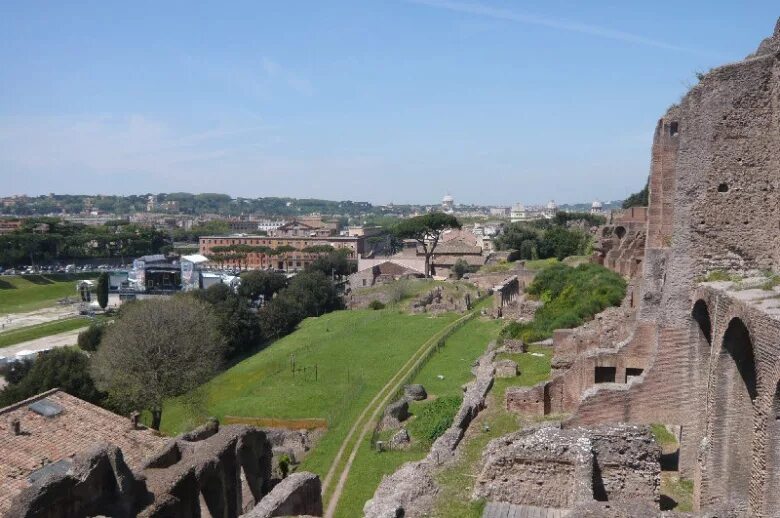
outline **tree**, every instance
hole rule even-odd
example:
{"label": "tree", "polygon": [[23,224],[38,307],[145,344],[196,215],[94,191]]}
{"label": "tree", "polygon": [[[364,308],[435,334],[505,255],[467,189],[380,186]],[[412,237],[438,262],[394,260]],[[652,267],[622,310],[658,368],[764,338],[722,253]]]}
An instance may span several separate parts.
{"label": "tree", "polygon": [[335,274],[340,276],[347,275],[355,272],[357,267],[355,261],[350,261],[347,256],[349,253],[349,249],[342,249],[333,251],[325,255],[321,255],[308,266],[308,271],[321,271],[325,276],[330,277]]}
{"label": "tree", "polygon": [[113,404],[125,410],[136,409],[150,410],[152,417],[152,428],[159,429],[164,401],[191,391],[210,378],[218,369],[222,361],[224,342],[218,330],[218,320],[209,306],[193,297],[180,296],[167,299],[140,300],[124,309],[113,324],[107,328],[100,347],[92,359],[91,371],[99,388],[107,392]]}
{"label": "tree", "polygon": [[630,195],[622,204],[622,208],[627,209],[633,207],[644,207],[648,206],[649,202],[649,179],[644,188],[638,192]]}
{"label": "tree", "polygon": [[74,396],[96,404],[102,403],[105,397],[96,387],[89,370],[89,358],[76,348],[56,348],[39,355],[26,373],[15,383],[10,383],[5,389],[0,392],[0,407],[9,405],[53,388],[59,388]]}
{"label": "tree", "polygon": [[217,319],[217,327],[225,342],[225,355],[227,359],[251,349],[260,343],[263,339],[259,321],[257,315],[249,309],[248,300],[236,294],[225,284],[220,283],[212,286],[205,290],[192,291],[194,297],[209,303]]}
{"label": "tree", "polygon": [[453,264],[452,271],[456,279],[462,279],[463,275],[472,271],[472,269],[468,262],[462,258],[460,258]]}
{"label": "tree", "polygon": [[266,302],[270,301],[273,296],[279,291],[287,286],[287,279],[285,275],[280,273],[260,270],[253,270],[240,274],[241,282],[239,290],[240,295],[252,301],[256,301],[262,296]]}
{"label": "tree", "polygon": [[559,261],[569,256],[585,254],[591,239],[589,235],[577,230],[570,230],[564,227],[560,227],[556,226],[549,229],[545,232],[544,237],[539,246],[539,254],[541,258],[556,257]]}
{"label": "tree", "polygon": [[[540,240],[540,231],[531,227],[525,223],[518,222],[509,224],[503,234],[497,238],[497,245],[500,250],[521,250],[522,243],[526,241],[536,242]],[[523,257],[521,253],[521,258],[528,259],[528,257]]]}
{"label": "tree", "polygon": [[105,324],[96,322],[92,322],[87,329],[79,333],[77,341],[78,346],[81,350],[86,351],[93,352],[97,350],[100,344],[105,328]]}
{"label": "tree", "polygon": [[99,305],[102,309],[106,308],[108,304],[109,286],[109,274],[106,272],[102,272],[99,276],[97,280],[96,291],[97,300]]}
{"label": "tree", "polygon": [[425,261],[424,272],[426,277],[430,277],[431,273],[431,259],[443,231],[447,229],[461,229],[461,224],[454,216],[440,212],[436,212],[403,220],[396,225],[394,229],[394,234],[400,239],[412,239],[422,246],[425,257]]}

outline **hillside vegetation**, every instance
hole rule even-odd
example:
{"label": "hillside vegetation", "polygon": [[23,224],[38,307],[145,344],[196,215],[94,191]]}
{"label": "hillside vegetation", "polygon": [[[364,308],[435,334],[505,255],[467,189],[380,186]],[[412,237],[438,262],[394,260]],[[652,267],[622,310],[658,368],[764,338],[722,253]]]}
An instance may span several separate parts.
{"label": "hillside vegetation", "polygon": [[534,320],[527,323],[511,323],[502,330],[502,336],[509,338],[519,338],[528,343],[545,339],[551,337],[554,329],[577,327],[607,307],[619,305],[625,295],[626,283],[621,276],[599,265],[591,264],[583,264],[575,268],[560,264],[554,264],[538,273],[525,292],[545,304],[537,310]]}

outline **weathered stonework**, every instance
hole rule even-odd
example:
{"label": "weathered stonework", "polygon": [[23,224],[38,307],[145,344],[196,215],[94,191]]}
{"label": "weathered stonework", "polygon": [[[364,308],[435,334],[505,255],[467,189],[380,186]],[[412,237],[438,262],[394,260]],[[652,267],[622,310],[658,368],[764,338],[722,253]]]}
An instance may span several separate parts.
{"label": "weathered stonework", "polygon": [[564,430],[551,426],[525,430],[492,441],[483,454],[483,467],[476,482],[473,494],[475,498],[554,509],[571,509],[577,505],[595,501],[624,502],[645,502],[657,505],[659,500],[660,470],[660,450],[647,428],[623,425],[590,429],[579,428]]}
{"label": "weathered stonework", "polygon": [[[780,453],[780,420],[780,292],[766,272],[780,273],[780,22],[773,36],[761,43],[758,51],[745,60],[713,69],[658,122],[652,149],[649,202],[642,267],[627,307],[637,311],[622,331],[618,326],[613,336],[577,330],[556,340],[555,375],[545,386],[545,413],[572,412],[564,428],[614,423],[660,423],[681,427],[679,474],[694,480],[694,509],[704,515],[769,517],[780,515]],[[617,229],[613,221],[612,248],[602,248],[604,264],[628,276],[622,257],[631,257],[637,248],[622,243],[633,232],[628,226],[618,244],[613,237]],[[735,283],[702,283],[715,270],[727,271],[728,276],[749,279]]]}

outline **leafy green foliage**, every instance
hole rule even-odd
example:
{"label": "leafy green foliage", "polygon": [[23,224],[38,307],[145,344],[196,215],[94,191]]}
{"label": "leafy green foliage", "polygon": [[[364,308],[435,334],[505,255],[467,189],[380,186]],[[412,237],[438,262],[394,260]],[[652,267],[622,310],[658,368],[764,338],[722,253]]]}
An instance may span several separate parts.
{"label": "leafy green foliage", "polygon": [[649,202],[649,178],[648,181],[642,190],[636,193],[630,195],[627,199],[623,201],[622,208],[627,209],[633,207],[644,207],[648,206]]}
{"label": "leafy green foliage", "polygon": [[93,322],[89,327],[80,333],[79,332],[77,343],[79,348],[84,351],[95,352],[98,348],[105,329],[105,323]]}
{"label": "leafy green foliage", "polygon": [[261,343],[263,338],[260,322],[256,314],[250,310],[248,300],[236,294],[228,287],[220,283],[212,286],[205,290],[199,290],[192,292],[194,297],[206,302],[210,305],[217,320],[217,329],[225,341],[225,358],[231,358],[252,349]]}
{"label": "leafy green foliage", "polygon": [[378,300],[374,300],[368,305],[369,309],[376,310],[380,310],[385,308],[385,304]]}
{"label": "leafy green foliage", "polygon": [[570,255],[584,255],[589,253],[592,241],[591,235],[576,228],[567,228],[567,221],[585,220],[589,225],[598,224],[593,215],[587,214],[571,214],[559,213],[554,220],[530,223],[518,222],[510,224],[505,231],[497,240],[497,246],[503,250],[516,250],[511,259],[535,260],[554,257],[560,260]]}
{"label": "leafy green foliage", "polygon": [[93,226],[64,222],[56,218],[29,218],[24,221],[21,228],[11,233],[0,236],[0,265],[7,267],[23,265],[32,262],[50,262],[54,260],[66,260],[78,258],[119,257],[129,258],[142,255],[160,252],[167,242],[167,236],[161,231],[132,224]]}
{"label": "leafy green foliage", "polygon": [[318,271],[329,277],[334,274],[340,276],[349,275],[357,271],[357,263],[348,259],[349,250],[344,249],[332,250],[326,255],[321,255],[306,268],[310,271]]}
{"label": "leafy green foliage", "polygon": [[425,256],[425,275],[430,276],[430,259],[434,252],[442,232],[447,229],[461,229],[461,224],[455,216],[440,212],[435,212],[402,220],[394,227],[393,233],[398,240],[409,239],[415,239],[423,248]]}
{"label": "leafy green foliage", "polygon": [[455,263],[452,268],[452,272],[456,279],[460,279],[467,273],[473,272],[474,268],[471,267],[465,259],[459,258]]}
{"label": "leafy green foliage", "polygon": [[0,406],[6,406],[53,388],[59,388],[72,395],[93,403],[100,404],[106,396],[97,389],[89,373],[89,358],[76,348],[57,348],[42,354],[34,361],[28,371],[15,383],[11,383],[0,392]]}
{"label": "leafy green foliage", "polygon": [[519,338],[528,343],[549,338],[555,329],[576,327],[599,312],[610,306],[618,305],[625,295],[626,283],[619,275],[601,266],[593,264],[584,264],[574,268],[561,264],[556,264],[540,271],[526,291],[545,303],[537,311],[533,321],[526,323],[513,322],[504,328],[502,336],[510,338]]}
{"label": "leafy green foliage", "polygon": [[300,273],[293,278],[288,287],[278,292],[277,296],[261,308],[258,314],[264,336],[271,338],[277,338],[291,332],[303,318],[311,316],[318,316],[331,311],[342,308],[342,302],[329,278],[320,271],[312,270]]}
{"label": "leafy green foliage", "polygon": [[241,284],[239,290],[240,295],[252,301],[257,300],[262,296],[267,301],[271,299],[274,294],[287,286],[287,279],[285,275],[281,273],[261,270],[252,270],[241,274]]}
{"label": "leafy green foliage", "polygon": [[456,396],[447,396],[436,399],[425,405],[419,413],[413,420],[409,422],[408,428],[413,437],[431,444],[446,431],[451,426],[453,419],[457,413],[461,403],[461,398]]}
{"label": "leafy green foliage", "polygon": [[106,272],[102,272],[99,276],[97,280],[96,289],[96,294],[98,303],[101,308],[104,309],[108,306],[109,284],[109,274]]}

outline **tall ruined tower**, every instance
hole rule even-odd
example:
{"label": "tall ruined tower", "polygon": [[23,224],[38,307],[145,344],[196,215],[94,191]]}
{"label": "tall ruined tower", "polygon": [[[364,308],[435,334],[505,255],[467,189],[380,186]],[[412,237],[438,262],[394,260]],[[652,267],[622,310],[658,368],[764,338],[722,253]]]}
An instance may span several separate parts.
{"label": "tall ruined tower", "polygon": [[[770,281],[759,287],[746,280],[780,274],[780,20],[772,37],[763,41],[756,52],[744,60],[713,69],[659,120],[652,148],[649,215],[639,308],[632,337],[611,354],[619,366],[643,369],[643,376],[629,384],[599,387],[584,394],[568,425],[614,422],[661,423],[682,426],[680,471],[695,481],[695,503],[700,510],[728,510],[751,516],[780,516],[780,289]],[[715,272],[736,282],[707,282]]]}

